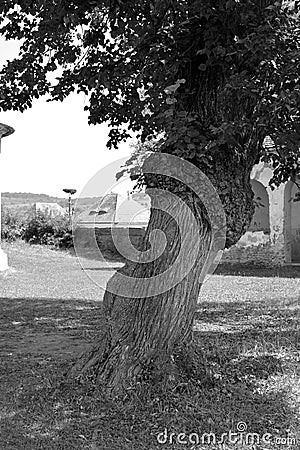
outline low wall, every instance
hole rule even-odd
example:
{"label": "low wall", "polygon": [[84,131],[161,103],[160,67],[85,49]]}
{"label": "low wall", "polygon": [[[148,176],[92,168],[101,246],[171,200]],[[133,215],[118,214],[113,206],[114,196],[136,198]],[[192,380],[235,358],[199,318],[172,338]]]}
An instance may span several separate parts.
{"label": "low wall", "polygon": [[237,263],[251,265],[261,266],[265,267],[280,266],[285,264],[285,251],[284,247],[283,236],[277,236],[276,241],[273,241],[269,235],[262,232],[247,232],[236,245],[229,249],[224,250],[221,263]]}
{"label": "low wall", "polygon": [[129,233],[129,238],[132,245],[135,249],[139,249],[143,235],[144,237],[145,230],[142,228],[114,228],[112,237],[112,228],[82,228],[80,227],[75,230],[74,234],[76,245],[92,251],[96,244],[96,242],[101,253],[109,253],[116,256],[122,256],[117,249],[115,243],[116,242],[118,248],[122,248],[122,244],[127,241],[127,236]]}
{"label": "low wall", "polygon": [[[265,267],[280,266],[285,264],[285,254],[283,236],[277,236],[276,241],[272,241],[270,235],[262,232],[247,232],[234,247],[224,250],[221,263],[229,263],[236,264],[253,265]],[[96,241],[101,253],[113,255],[115,257],[122,258],[122,254],[116,249],[115,241],[117,244],[118,248],[124,248],[124,242],[127,242],[126,236],[129,233],[130,242],[134,248],[138,250],[145,232],[144,228],[114,228],[114,241],[112,237],[112,232],[110,228],[77,228],[75,235],[76,244],[85,249],[92,251]]]}

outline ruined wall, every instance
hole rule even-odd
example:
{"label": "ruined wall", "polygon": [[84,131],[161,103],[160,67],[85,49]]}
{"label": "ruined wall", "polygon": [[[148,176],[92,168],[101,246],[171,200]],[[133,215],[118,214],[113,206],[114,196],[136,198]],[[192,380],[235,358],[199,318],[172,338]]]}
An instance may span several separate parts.
{"label": "ruined wall", "polygon": [[285,262],[285,255],[283,237],[280,237],[274,244],[269,237],[263,236],[258,233],[249,232],[242,237],[244,238],[242,242],[238,242],[235,246],[230,249],[224,251],[222,258],[222,262],[229,263],[235,263],[248,264],[267,267],[272,266],[283,265]]}
{"label": "ruined wall", "polygon": [[252,187],[255,195],[256,211],[249,229],[236,245],[230,249],[224,251],[222,261],[228,263],[235,263],[252,264],[266,266],[283,265],[287,257],[287,249],[285,248],[284,229],[285,225],[284,212],[284,197],[285,185],[281,186],[277,189],[271,190],[268,183],[272,175],[272,169],[264,163],[260,163],[259,165],[255,166],[251,175],[252,181]]}

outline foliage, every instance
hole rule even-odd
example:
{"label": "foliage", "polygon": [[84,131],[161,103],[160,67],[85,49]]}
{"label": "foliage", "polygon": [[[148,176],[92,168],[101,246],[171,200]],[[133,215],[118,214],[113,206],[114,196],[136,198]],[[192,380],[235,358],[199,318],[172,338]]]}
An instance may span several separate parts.
{"label": "foliage", "polygon": [[[14,0],[1,2],[0,16],[3,20],[0,32],[6,39],[20,40],[20,56],[5,65],[0,74],[0,109],[4,111],[12,109],[23,111],[32,106],[33,100],[45,95],[51,100],[63,100],[72,92],[83,92],[88,98],[89,123],[95,124],[107,121],[112,125],[108,146],[116,146],[132,132],[138,132],[143,141],[160,132],[165,134],[164,144],[159,151],[168,151],[208,168],[220,151],[227,152],[229,147],[233,148],[237,159],[244,158],[250,165],[262,158],[271,161],[275,169],[273,183],[278,184],[296,176],[299,168],[298,142],[300,135],[299,106],[299,68],[300,64],[298,2],[270,0],[169,0],[165,2],[142,0],[76,0],[44,1]],[[263,141],[266,136],[270,136],[275,144],[272,150],[264,148]]]}
{"label": "foliage", "polygon": [[25,226],[24,218],[17,214],[14,214],[7,209],[6,209],[1,206],[1,239],[11,242],[16,240],[22,238],[24,232]]}
{"label": "foliage", "polygon": [[68,218],[58,217],[52,218],[42,213],[38,213],[34,217],[31,215],[23,216],[15,212],[2,208],[2,220],[1,239],[12,242],[18,239],[22,239],[32,244],[40,244],[47,245],[59,248],[69,248],[73,246],[72,229]]}
{"label": "foliage", "polygon": [[51,246],[61,248],[69,248],[73,246],[72,233],[71,226],[68,219],[60,217],[52,218],[39,212],[35,217],[30,218],[27,222],[21,237],[27,242],[34,244],[50,245]]}
{"label": "foliage", "polygon": [[131,180],[136,181],[136,185],[134,186],[133,190],[139,190],[145,185],[143,174],[143,165],[146,159],[151,153],[155,152],[159,148],[163,141],[163,136],[159,136],[153,139],[149,139],[145,142],[137,141],[133,144],[131,146],[132,151],[130,156],[125,163],[121,168],[120,172],[116,173],[116,179],[119,180],[126,174],[130,175]]}

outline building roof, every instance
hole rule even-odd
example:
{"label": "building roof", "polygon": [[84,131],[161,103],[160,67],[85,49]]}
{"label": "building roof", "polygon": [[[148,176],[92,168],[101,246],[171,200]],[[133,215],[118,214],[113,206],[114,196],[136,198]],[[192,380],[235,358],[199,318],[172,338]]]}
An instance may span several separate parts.
{"label": "building roof", "polygon": [[104,197],[99,199],[99,201],[80,214],[77,218],[76,221],[77,224],[105,224],[105,223],[109,224],[114,222],[115,218],[116,207],[117,201],[117,194],[111,193]]}
{"label": "building roof", "polygon": [[57,203],[53,202],[35,202],[32,206],[32,207],[34,214],[42,213],[51,217],[62,216],[67,215],[67,214],[66,210]]}
{"label": "building roof", "polygon": [[101,227],[115,225],[115,226],[130,227],[142,227],[147,225],[150,215],[150,201],[149,197],[142,193],[126,197],[115,193],[111,193],[104,197],[98,203],[89,208],[78,216],[76,220],[77,225],[97,226]]}

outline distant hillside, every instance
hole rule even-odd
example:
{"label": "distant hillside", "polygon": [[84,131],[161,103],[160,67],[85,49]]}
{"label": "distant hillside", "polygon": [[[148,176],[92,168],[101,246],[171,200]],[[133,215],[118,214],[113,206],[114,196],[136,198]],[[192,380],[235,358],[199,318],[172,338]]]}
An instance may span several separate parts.
{"label": "distant hillside", "polygon": [[[15,193],[4,192],[2,195],[2,203],[3,207],[8,209],[13,212],[14,211],[21,213],[26,213],[31,207],[34,203],[38,202],[57,203],[64,208],[68,209],[68,198],[63,198],[50,196],[46,194],[22,193]],[[102,199],[99,197],[87,197],[85,198],[80,198],[78,202],[79,211],[83,211],[91,205],[93,205]],[[78,200],[73,198],[73,205]]]}
{"label": "distant hillside", "polygon": [[53,197],[45,194],[23,193],[13,193],[6,192],[2,193],[2,200],[3,204],[13,205],[16,204],[30,204],[37,202],[54,202],[59,203],[64,202],[64,203],[68,200],[64,198]]}

